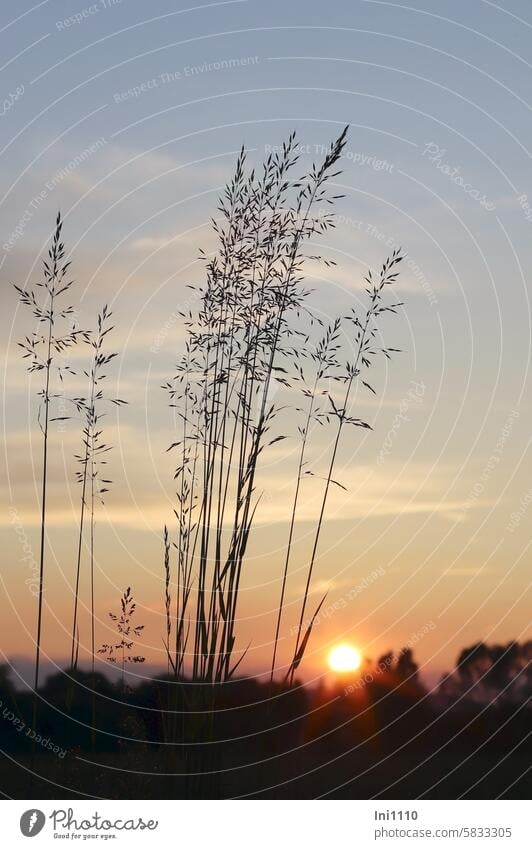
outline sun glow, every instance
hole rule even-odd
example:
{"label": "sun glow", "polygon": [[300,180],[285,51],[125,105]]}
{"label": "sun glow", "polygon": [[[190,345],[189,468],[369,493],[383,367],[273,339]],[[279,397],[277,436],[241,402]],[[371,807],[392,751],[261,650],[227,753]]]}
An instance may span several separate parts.
{"label": "sun glow", "polygon": [[356,670],[360,667],[362,658],[360,653],[354,646],[347,644],[341,644],[333,647],[328,656],[328,662],[330,669],[336,672],[347,672]]}

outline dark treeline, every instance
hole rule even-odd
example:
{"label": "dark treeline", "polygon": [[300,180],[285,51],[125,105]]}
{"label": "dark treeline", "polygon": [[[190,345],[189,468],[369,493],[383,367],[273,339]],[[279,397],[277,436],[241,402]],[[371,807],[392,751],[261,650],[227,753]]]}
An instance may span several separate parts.
{"label": "dark treeline", "polygon": [[[73,793],[110,797],[234,797],[239,795],[313,797],[324,794],[365,798],[370,796],[452,798],[460,796],[521,798],[528,794],[525,749],[530,721],[529,702],[531,687],[530,661],[532,642],[502,646],[476,645],[460,653],[456,667],[431,693],[424,687],[411,649],[385,655],[338,684],[313,688],[241,678],[215,686],[167,677],[147,680],[133,688],[91,671],[60,672],[49,677],[40,689],[39,728],[32,728],[32,693],[14,690],[7,665],[0,673],[0,697],[2,701],[1,744],[12,783],[11,795],[23,797],[27,783],[25,765],[36,747],[40,777],[36,791],[43,798],[57,796],[56,783]],[[97,731],[93,737],[94,709]]]}

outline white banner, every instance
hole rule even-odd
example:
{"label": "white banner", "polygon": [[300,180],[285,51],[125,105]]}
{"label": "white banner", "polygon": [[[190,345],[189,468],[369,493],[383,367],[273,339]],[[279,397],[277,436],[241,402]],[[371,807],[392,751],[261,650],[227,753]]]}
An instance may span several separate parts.
{"label": "white banner", "polygon": [[475,847],[504,847],[510,849],[530,849],[532,844],[528,805],[518,801],[366,801],[362,800],[304,801],[204,801],[140,800],[118,801],[3,801],[2,845],[8,848],[27,845],[35,837],[35,848],[60,845],[65,841],[84,844],[132,846],[186,847],[190,849],[265,849],[293,847],[328,849],[357,849],[371,846],[412,848],[426,846],[471,849]]}

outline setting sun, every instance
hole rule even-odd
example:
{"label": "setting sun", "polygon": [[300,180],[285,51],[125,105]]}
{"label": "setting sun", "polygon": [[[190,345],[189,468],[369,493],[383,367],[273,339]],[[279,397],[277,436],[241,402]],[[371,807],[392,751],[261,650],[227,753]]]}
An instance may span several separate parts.
{"label": "setting sun", "polygon": [[348,644],[341,644],[333,648],[330,652],[328,658],[328,662],[330,669],[336,672],[347,672],[357,670],[361,663],[361,654],[356,648]]}

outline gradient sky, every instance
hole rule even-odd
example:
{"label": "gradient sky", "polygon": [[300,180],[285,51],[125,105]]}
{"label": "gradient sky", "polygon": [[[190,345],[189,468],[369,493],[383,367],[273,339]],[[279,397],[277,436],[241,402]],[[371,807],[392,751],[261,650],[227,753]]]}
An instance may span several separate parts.
{"label": "gradient sky", "polygon": [[[530,456],[530,308],[528,291],[532,253],[532,174],[531,155],[532,11],[528,2],[351,2],[237,0],[207,4],[156,2],[20,2],[2,9],[1,242],[4,437],[1,526],[3,543],[1,649],[9,659],[32,654],[36,604],[25,582],[32,570],[22,558],[24,542],[38,558],[40,440],[35,421],[37,383],[27,378],[15,342],[32,328],[10,284],[35,281],[58,206],[65,217],[64,237],[72,252],[82,327],[106,301],[116,317],[116,387],[130,405],[109,421],[114,487],[98,517],[98,635],[106,639],[106,617],[126,585],[132,584],[145,625],[145,652],[151,663],[163,662],[161,527],[172,518],[172,474],[165,448],[172,440],[172,417],[159,384],[170,376],[184,335],[174,312],[190,302],[188,283],[202,279],[197,249],[214,247],[208,222],[242,143],[255,165],[294,128],[311,161],[347,122],[351,127],[338,188],[347,196],[337,204],[338,227],[316,245],[339,265],[329,270],[308,265],[314,308],[326,318],[358,302],[364,270],[383,261],[391,246],[402,245],[408,255],[398,288],[405,311],[385,326],[386,341],[405,352],[373,375],[378,398],[360,397],[360,408],[375,430],[347,435],[337,476],[349,490],[332,493],[316,571],[316,593],[327,586],[332,610],[316,627],[305,665],[306,677],[323,672],[328,645],[349,639],[371,658],[416,639],[415,656],[431,676],[451,667],[460,649],[478,640],[502,641],[529,636]],[[247,566],[240,608],[240,648],[252,640],[246,670],[260,673],[269,661],[296,445],[276,451],[262,471],[265,496]],[[78,497],[72,458],[80,443],[75,423],[53,436],[44,651],[55,660],[67,656],[75,559],[75,525]],[[306,490],[298,532],[294,570],[303,566],[317,508],[317,490]],[[281,654],[286,661],[304,573],[294,572]],[[80,639],[87,644],[87,617],[83,612]],[[376,570],[381,570],[362,592],[355,589]]]}

